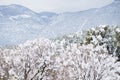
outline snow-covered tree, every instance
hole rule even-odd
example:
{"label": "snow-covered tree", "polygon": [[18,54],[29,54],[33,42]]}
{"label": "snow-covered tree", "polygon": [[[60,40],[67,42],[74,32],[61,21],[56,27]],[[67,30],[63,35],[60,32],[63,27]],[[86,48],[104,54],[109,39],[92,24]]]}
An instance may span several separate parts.
{"label": "snow-covered tree", "polygon": [[[26,43],[22,44],[19,45],[9,49],[5,48],[0,48],[0,80],[120,80],[120,66],[119,62],[116,62],[117,58],[116,56],[106,54],[109,52],[107,46],[108,46],[112,45],[115,49],[115,51],[119,53],[118,49],[119,45],[119,28],[115,27],[114,30],[110,28],[108,27],[110,26],[101,26],[103,27],[98,27],[85,32],[86,34],[81,33],[83,32],[76,32],[78,33],[68,35],[58,39],[52,40],[46,39],[44,38],[36,39],[32,41],[27,41]],[[91,38],[89,41],[86,39]],[[110,52],[112,51],[109,47]]]}

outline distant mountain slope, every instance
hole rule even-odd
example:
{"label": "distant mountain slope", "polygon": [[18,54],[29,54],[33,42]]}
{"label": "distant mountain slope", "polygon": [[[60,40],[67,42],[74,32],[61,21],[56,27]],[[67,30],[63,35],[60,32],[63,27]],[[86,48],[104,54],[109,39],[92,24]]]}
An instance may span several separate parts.
{"label": "distant mountain slope", "polygon": [[[0,10],[1,18],[0,20],[4,22],[3,23],[6,22],[6,19],[10,21],[11,22],[17,22],[15,21],[20,22],[21,22],[25,23],[26,21],[26,24],[30,23],[35,24],[44,25],[42,24],[43,22],[43,21],[40,17],[39,19],[39,15],[35,12],[34,12],[31,10],[25,7],[19,5],[13,4],[6,6],[0,6]],[[1,23],[3,22],[0,22]]]}
{"label": "distant mountain slope", "polygon": [[[4,6],[0,6],[0,45],[18,44],[27,40],[37,38],[41,36],[39,36],[45,25],[46,25],[50,22],[47,21],[47,23],[42,16],[44,16],[39,14],[35,12],[34,12],[31,10],[25,7],[19,5],[13,4],[12,5]],[[43,15],[46,16],[50,13]],[[51,16],[50,17],[51,19]]]}
{"label": "distant mountain slope", "polygon": [[82,27],[84,28],[84,26],[88,20],[90,18],[91,18],[90,14],[93,14],[92,17],[95,13],[96,9],[92,9],[84,11],[83,11],[71,13],[64,13],[57,15],[59,16],[54,17],[53,21],[48,25],[50,26],[46,28],[43,32],[43,34],[47,34],[49,35],[45,35],[43,36],[50,37],[54,37],[59,36],[64,34],[68,34],[74,32],[79,31],[83,28]]}
{"label": "distant mountain slope", "polygon": [[48,30],[43,32],[45,32],[44,34],[46,33],[47,34],[46,32],[49,31],[48,33],[50,34],[51,31],[51,35],[52,33],[51,37],[52,36],[54,33],[56,37],[57,36],[59,35],[68,33],[78,31],[82,29],[84,30],[85,29],[89,29],[91,27],[105,24],[112,25],[120,25],[120,0],[115,0],[114,2],[108,5],[101,8],[95,9],[91,9],[84,11],[76,12],[72,13],[68,13],[58,14],[60,15],[56,17],[51,23],[49,28],[45,30]]}
{"label": "distant mountain slope", "polygon": [[50,12],[45,12],[37,13],[25,7],[18,5],[14,4],[6,6],[0,6],[0,45],[18,44],[27,40],[32,39],[39,37],[43,37],[52,38],[66,34],[67,34],[78,31],[88,29],[91,27],[100,25],[104,24],[113,25],[120,25],[120,0],[115,0],[114,2],[108,5],[101,8],[90,9],[88,10],[76,12],[72,12],[62,13],[58,14]]}
{"label": "distant mountain slope", "polygon": [[19,5],[13,4],[10,5],[6,6],[0,6],[0,10],[3,15],[3,16],[7,17],[12,16],[20,15],[24,14],[33,15],[36,13],[31,10],[25,7]]}
{"label": "distant mountain slope", "polygon": [[39,16],[39,18],[41,18],[45,24],[49,24],[53,19],[54,16],[58,16],[58,14],[51,12],[42,12],[38,14]]}

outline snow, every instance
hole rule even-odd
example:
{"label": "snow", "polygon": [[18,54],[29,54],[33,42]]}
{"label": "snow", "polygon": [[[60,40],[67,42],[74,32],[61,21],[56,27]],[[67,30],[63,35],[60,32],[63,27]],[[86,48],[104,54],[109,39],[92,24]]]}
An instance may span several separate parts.
{"label": "snow", "polygon": [[0,11],[0,16],[3,17],[2,13]]}
{"label": "snow", "polygon": [[116,28],[116,32],[120,33],[120,28]]}
{"label": "snow", "polygon": [[41,18],[50,18],[47,16],[41,16]]}
{"label": "snow", "polygon": [[26,18],[30,18],[31,16],[30,15],[22,14],[23,15],[18,15],[9,17],[9,19],[13,20],[13,19]]}
{"label": "snow", "polygon": [[83,79],[89,80],[87,79],[91,80],[95,79],[96,80],[98,79],[103,80],[119,80],[120,78],[120,76],[117,75],[116,72],[119,72],[120,68],[119,69],[120,64],[114,62],[118,59],[117,58],[111,55],[108,55],[106,50],[105,47],[101,46],[94,47],[93,44],[78,46],[78,43],[70,43],[67,45],[65,45],[66,41],[65,39],[61,40],[54,41],[44,38],[39,38],[41,39],[36,39],[32,41],[27,41],[26,43],[19,45],[14,48],[10,49],[0,49],[0,57],[1,61],[0,66],[0,75],[1,75],[0,79],[6,76],[7,71],[8,71],[9,77],[6,77],[10,80],[24,80],[25,78],[25,73],[27,74],[26,78],[29,80],[34,79],[34,80],[38,79],[49,80],[85,80]]}
{"label": "snow", "polygon": [[[1,24],[0,33],[1,34],[0,39],[0,44],[6,44],[10,42],[10,44],[19,43],[17,42],[21,43],[21,44],[8,48],[0,48],[0,80],[6,79],[7,80],[62,80],[120,80],[120,66],[119,62],[116,62],[118,59],[115,52],[117,50],[117,46],[113,43],[119,44],[119,38],[117,41],[116,35],[116,31],[118,35],[120,32],[120,28],[114,26],[114,28],[109,28],[109,26],[105,25],[100,25],[99,27],[90,29],[89,31],[85,31],[77,32],[75,31],[77,31],[81,30],[82,26],[84,29],[88,29],[92,26],[89,25],[95,26],[102,23],[106,22],[106,24],[119,24],[119,12],[114,15],[118,17],[113,18],[114,12],[118,11],[119,9],[119,5],[116,6],[118,7],[112,8],[114,5],[113,3],[105,7],[99,9],[94,9],[83,11],[84,12],[66,13],[58,14],[57,16],[53,16],[56,15],[51,13],[47,13],[47,17],[43,14],[39,15],[26,8],[22,7],[22,11],[21,9],[20,12],[13,13],[9,10],[10,13],[5,13],[6,14],[5,19],[1,18],[0,21],[6,22],[5,24]],[[115,50],[113,50],[113,54],[109,55],[109,51],[107,50],[106,46],[110,46],[108,47],[114,46]],[[11,5],[7,7],[10,9],[12,8],[14,12],[16,10],[16,6],[20,8],[22,6],[15,5]],[[58,39],[47,39],[52,37],[52,38],[57,36],[58,37]],[[0,16],[4,16],[1,11],[0,9]],[[48,37],[46,38],[38,38],[39,36],[40,37],[43,36]],[[29,40],[24,43],[19,42],[20,41],[26,41],[24,40]],[[59,36],[65,34],[67,35],[60,37],[59,39],[58,35]],[[42,19],[44,18],[48,18],[48,21],[47,21]],[[19,21],[23,18],[23,22]],[[108,30],[105,30],[106,27],[108,27]],[[38,39],[30,40],[32,39],[38,37],[36,38]],[[68,35],[69,33],[73,34]],[[89,32],[88,36],[87,32]],[[74,32],[76,32],[76,33],[71,33]],[[91,14],[92,16],[89,15]],[[40,25],[42,24],[43,26]],[[3,12],[4,13],[4,9]]]}

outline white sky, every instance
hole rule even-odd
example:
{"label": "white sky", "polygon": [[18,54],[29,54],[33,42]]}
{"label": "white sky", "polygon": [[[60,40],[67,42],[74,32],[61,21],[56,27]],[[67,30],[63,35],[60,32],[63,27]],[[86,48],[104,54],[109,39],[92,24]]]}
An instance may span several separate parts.
{"label": "white sky", "polygon": [[0,0],[0,5],[4,5],[15,4],[19,4],[29,8],[34,11],[39,12],[46,11],[55,12],[59,12],[57,13],[62,12],[73,12],[77,11],[84,10],[91,8],[96,8],[104,6],[108,4],[109,4],[115,0]]}

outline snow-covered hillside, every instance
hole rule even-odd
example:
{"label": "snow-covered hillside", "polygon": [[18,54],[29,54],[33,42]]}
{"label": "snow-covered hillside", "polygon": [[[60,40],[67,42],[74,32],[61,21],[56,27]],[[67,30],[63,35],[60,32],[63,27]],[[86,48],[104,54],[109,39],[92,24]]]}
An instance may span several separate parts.
{"label": "snow-covered hillside", "polygon": [[[111,38],[110,34],[109,33],[110,28],[107,26],[101,26],[96,28],[98,29],[96,31],[93,27],[91,30],[87,31],[85,35],[82,39],[84,41],[81,45],[81,38],[82,32],[78,32],[76,33],[52,40],[46,39],[44,38],[36,39],[32,41],[27,41],[26,43],[22,44],[21,44],[10,49],[4,48],[0,48],[0,79],[3,80],[120,80],[120,65],[118,61],[118,58],[114,56],[116,55],[110,54],[109,55],[109,50],[106,45],[108,44],[106,43],[110,41],[106,41],[106,42],[101,45],[97,44],[103,41],[107,38]],[[115,28],[111,33],[115,31],[120,34],[120,28]],[[91,41],[88,40],[89,37],[92,37]],[[120,39],[120,37],[116,38],[115,40]],[[119,41],[116,42],[120,43]],[[95,43],[96,41],[96,44],[92,44]],[[115,34],[111,35],[114,36],[114,35]],[[120,46],[120,45],[116,45],[119,46]]]}
{"label": "snow-covered hillside", "polygon": [[[13,4],[12,5],[4,6],[0,6],[0,45],[10,45],[19,44],[25,41],[33,39],[40,37],[40,34],[43,29],[45,26],[45,25],[49,23],[49,22],[44,20],[47,20],[43,17],[43,15],[37,13],[36,13],[29,9],[19,5]],[[54,14],[52,15],[52,12],[50,17],[50,15],[47,17],[53,18],[51,17],[56,14]],[[44,15],[45,16],[46,16],[50,13]]]}
{"label": "snow-covered hillside", "polygon": [[84,11],[75,12],[71,13],[64,13],[60,14],[51,22],[50,27],[46,29],[48,31],[44,31],[44,34],[52,34],[51,37],[55,34],[55,36],[66,34],[72,32],[74,32],[82,30],[88,29],[95,26],[107,24],[105,25],[120,25],[120,1],[118,0],[119,1],[115,1],[108,5],[101,8],[91,9]]}
{"label": "snow-covered hillside", "polygon": [[119,0],[115,0],[110,4],[101,8],[91,9],[83,11],[75,12],[70,12],[62,13],[58,14],[50,12],[45,12],[37,13],[27,8],[20,5],[12,4],[13,5],[0,6],[0,45],[8,45],[19,44],[25,42],[25,41],[34,39],[39,37],[54,38],[62,35],[71,33],[82,30],[88,29],[91,27],[103,24],[114,25],[120,25],[120,2]]}

